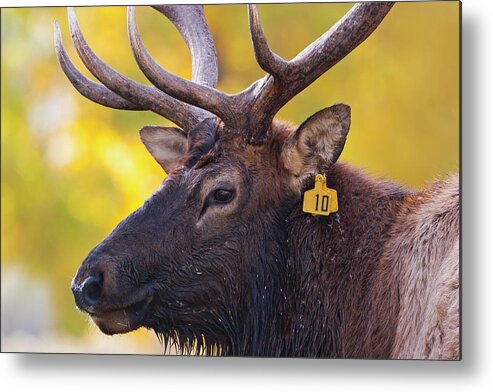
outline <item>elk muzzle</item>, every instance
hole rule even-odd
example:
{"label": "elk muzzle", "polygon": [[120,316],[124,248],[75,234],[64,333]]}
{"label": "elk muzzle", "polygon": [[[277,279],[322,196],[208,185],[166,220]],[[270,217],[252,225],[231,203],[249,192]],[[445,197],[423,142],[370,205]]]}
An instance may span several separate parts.
{"label": "elk muzzle", "polygon": [[150,304],[153,298],[153,292],[146,288],[141,288],[123,293],[120,288],[115,289],[110,279],[105,279],[105,275],[109,275],[108,271],[103,272],[96,267],[88,271],[81,268],[72,282],[71,288],[78,308],[89,315],[103,333],[110,335],[120,333],[125,333],[141,327],[147,317]]}

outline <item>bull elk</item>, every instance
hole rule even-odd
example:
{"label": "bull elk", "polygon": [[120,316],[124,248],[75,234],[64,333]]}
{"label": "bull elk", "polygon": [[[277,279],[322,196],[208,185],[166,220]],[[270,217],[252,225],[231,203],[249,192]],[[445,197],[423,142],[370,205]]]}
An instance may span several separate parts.
{"label": "bull elk", "polygon": [[[400,186],[368,177],[349,165],[337,163],[350,127],[350,107],[341,103],[319,111],[297,127],[274,119],[277,111],[365,40],[386,16],[394,3],[358,3],[334,26],[289,62],[269,50],[256,5],[248,5],[251,38],[257,62],[267,74],[237,95],[229,95],[217,90],[218,68],[215,48],[201,5],[153,6],[173,23],[184,38],[192,56],[192,81],[186,80],[163,69],[146,50],[138,31],[134,6],[127,9],[128,37],[135,59],[152,86],[130,80],[101,61],[86,43],[72,8],[68,11],[72,40],[83,63],[100,83],[89,80],[76,69],[63,47],[59,26],[55,21],[55,46],[60,65],[73,86],[84,96],[97,103],[116,109],[154,111],[180,127],[145,126],[140,132],[142,142],[168,175],[158,190],[137,210],[120,223],[84,260],[71,284],[77,307],[88,314],[105,334],[125,333],[143,326],[154,330],[165,346],[174,345],[181,352],[211,355],[286,356],[354,358],[416,358],[459,359],[459,180],[455,174],[423,191],[412,192]],[[339,211],[328,216],[313,216],[302,211],[302,195],[313,186],[316,174],[327,176],[327,186],[337,191]]]}

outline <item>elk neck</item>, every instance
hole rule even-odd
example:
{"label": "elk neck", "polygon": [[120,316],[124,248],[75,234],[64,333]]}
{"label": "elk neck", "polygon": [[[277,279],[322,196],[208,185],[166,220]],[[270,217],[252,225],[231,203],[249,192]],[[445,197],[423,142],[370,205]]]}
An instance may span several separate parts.
{"label": "elk neck", "polygon": [[[327,217],[310,215],[302,212],[301,200],[293,207],[286,219],[284,281],[279,284],[279,290],[286,290],[277,297],[279,303],[273,306],[280,317],[272,318],[282,324],[272,328],[277,328],[277,332],[269,336],[279,336],[280,341],[267,344],[279,355],[338,357],[388,357],[393,340],[398,302],[397,282],[392,282],[383,271],[388,270],[379,263],[390,229],[408,191],[396,185],[369,178],[356,169],[344,164],[334,164],[326,173],[328,186],[338,191],[339,211]],[[290,320],[284,320],[283,314],[290,315]],[[385,297],[378,294],[387,291]]]}

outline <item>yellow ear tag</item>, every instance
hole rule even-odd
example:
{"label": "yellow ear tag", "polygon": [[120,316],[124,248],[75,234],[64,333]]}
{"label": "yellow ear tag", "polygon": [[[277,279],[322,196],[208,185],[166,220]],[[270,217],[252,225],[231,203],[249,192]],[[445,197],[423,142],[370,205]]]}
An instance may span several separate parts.
{"label": "yellow ear tag", "polygon": [[321,174],[317,174],[315,178],[315,184],[313,189],[309,190],[304,193],[303,208],[303,212],[310,213],[313,215],[320,215],[327,216],[332,212],[337,212],[338,210],[337,192],[333,189],[327,188],[325,175]]}

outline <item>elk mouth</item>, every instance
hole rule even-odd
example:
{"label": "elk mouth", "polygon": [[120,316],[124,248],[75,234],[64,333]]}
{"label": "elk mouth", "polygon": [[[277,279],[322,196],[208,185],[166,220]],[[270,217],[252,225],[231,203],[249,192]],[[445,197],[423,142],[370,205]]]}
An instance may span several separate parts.
{"label": "elk mouth", "polygon": [[150,304],[154,296],[150,295],[143,299],[121,308],[113,309],[106,311],[88,312],[91,318],[103,333],[109,335],[126,333],[137,329],[143,325],[143,323],[147,317]]}

